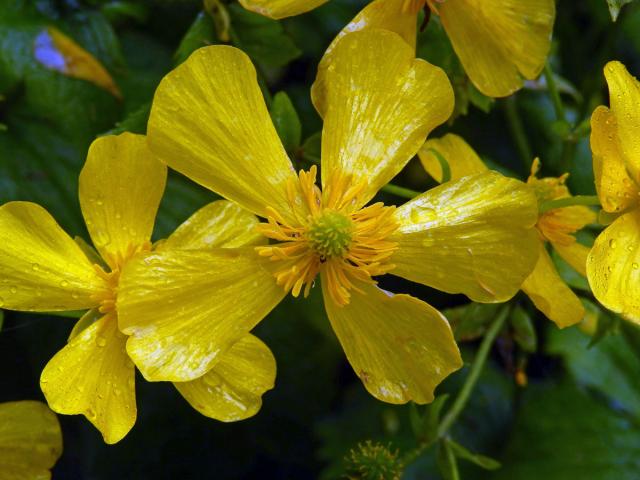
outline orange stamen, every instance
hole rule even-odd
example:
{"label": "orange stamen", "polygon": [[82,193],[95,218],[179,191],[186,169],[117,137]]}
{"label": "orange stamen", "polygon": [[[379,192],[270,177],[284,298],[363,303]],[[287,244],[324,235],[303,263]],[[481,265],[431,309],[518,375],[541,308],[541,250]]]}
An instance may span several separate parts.
{"label": "orange stamen", "polygon": [[[350,299],[350,290],[362,291],[356,285],[361,282],[375,284],[373,277],[386,273],[395,267],[389,261],[398,244],[385,239],[398,228],[393,216],[395,207],[387,207],[379,203],[357,210],[366,188],[366,182],[354,183],[351,177],[338,174],[332,176],[332,181],[322,193],[316,185],[317,168],[313,165],[309,172],[300,171],[297,185],[291,184],[287,185],[288,202],[294,213],[295,223],[285,220],[285,216],[269,207],[267,222],[258,226],[259,233],[277,242],[271,245],[255,247],[259,254],[279,263],[279,267],[274,274],[277,283],[296,297],[302,293],[307,297],[318,274],[323,271],[325,286],[331,299],[338,305],[346,305]],[[306,210],[298,208],[300,198]]]}

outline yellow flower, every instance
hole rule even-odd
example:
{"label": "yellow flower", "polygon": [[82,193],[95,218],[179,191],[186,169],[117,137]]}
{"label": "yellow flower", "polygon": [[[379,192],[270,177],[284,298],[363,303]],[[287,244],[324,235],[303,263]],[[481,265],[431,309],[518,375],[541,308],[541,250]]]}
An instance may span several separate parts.
{"label": "yellow flower", "polygon": [[56,416],[43,403],[35,401],[18,401],[14,402],[0,403],[0,480],[16,480],[51,479],[50,470],[62,453],[62,433]]}
{"label": "yellow flower", "polygon": [[[544,245],[549,242],[560,256],[573,268],[586,277],[586,262],[589,248],[577,242],[574,233],[596,220],[596,214],[586,206],[570,206],[548,210],[539,214],[536,226],[539,236],[539,242],[535,248],[540,252],[535,268],[523,284],[522,289],[530,298],[538,309],[561,328],[580,322],[584,315],[584,307],[579,299],[560,277]],[[435,152],[443,156],[449,163],[452,180],[487,170],[483,162],[468,144],[460,136],[449,134],[441,138],[428,140],[420,151],[419,156],[424,167],[435,180],[442,181],[442,169]],[[535,176],[541,164],[537,158],[533,163],[527,184],[537,198],[538,204],[571,196],[565,184],[567,174],[558,178],[550,177],[539,179]]]}
{"label": "yellow flower", "polygon": [[224,46],[203,47],[161,81],[153,102],[148,131],[150,147],[166,164],[268,220],[257,229],[273,243],[255,248],[222,249],[205,252],[164,252],[151,254],[130,263],[123,272],[118,303],[122,330],[131,335],[127,351],[150,379],[187,380],[202,373],[216,357],[265,317],[288,294],[307,294],[319,277],[329,319],[355,372],[374,396],[390,403],[431,402],[435,386],[462,363],[448,323],[437,310],[417,299],[380,290],[372,277],[388,272],[452,293],[463,292],[477,301],[496,302],[511,298],[535,263],[535,253],[520,254],[519,244],[535,245],[536,200],[520,183],[490,172],[429,191],[398,208],[376,203],[366,206],[380,188],[399,172],[420,147],[431,130],[450,116],[453,106],[453,92],[442,70],[414,57],[412,49],[396,34],[384,30],[351,34],[335,49],[336,61],[328,73],[328,99],[322,139],[322,191],[316,184],[316,168],[296,174],[271,122],[249,58],[239,50]]}
{"label": "yellow flower", "polygon": [[[473,84],[484,94],[491,97],[504,97],[521,88],[525,79],[535,79],[543,69],[550,47],[555,14],[555,0],[374,0],[359,13],[337,36],[328,49],[319,67],[319,72],[323,72],[331,62],[332,51],[339,39],[348,33],[373,28],[385,29],[398,33],[414,48],[416,43],[417,14],[425,5],[431,14],[438,15],[456,53]],[[327,0],[239,0],[246,9],[274,18],[281,18],[308,12]],[[318,111],[322,112],[322,88],[323,74],[318,74],[319,84],[314,86],[313,101]]]}
{"label": "yellow flower", "polygon": [[[83,414],[99,429],[107,443],[115,443],[124,437],[135,423],[136,414],[134,366],[125,349],[127,337],[119,331],[116,304],[121,270],[134,255],[152,250],[150,240],[156,214],[166,181],[166,167],[151,155],[144,136],[123,134],[99,138],[92,144],[79,181],[80,204],[89,233],[100,256],[85,244],[71,239],[43,207],[27,202],[11,202],[0,207],[0,300],[3,308],[24,311],[57,311],[89,309],[72,331],[68,344],[53,357],[43,370],[40,381],[42,390],[52,410],[63,414]],[[269,349],[255,337],[244,334],[219,360],[192,382],[176,383],[177,390],[198,410],[205,415],[225,421],[237,420],[255,414],[260,407],[260,396],[274,384],[275,362]],[[248,245],[254,245],[262,241],[254,231],[257,218],[227,201],[213,202],[197,212],[156,248],[160,251],[170,252],[180,249]]]}
{"label": "yellow flower", "polygon": [[607,64],[604,70],[609,89],[610,108],[599,106],[594,112],[591,119],[591,145],[596,186],[603,210],[618,217],[596,239],[587,261],[587,274],[590,285],[596,299],[609,309],[636,323],[640,323],[640,211],[639,207],[640,177],[640,83],[632,77],[621,63],[613,61]]}

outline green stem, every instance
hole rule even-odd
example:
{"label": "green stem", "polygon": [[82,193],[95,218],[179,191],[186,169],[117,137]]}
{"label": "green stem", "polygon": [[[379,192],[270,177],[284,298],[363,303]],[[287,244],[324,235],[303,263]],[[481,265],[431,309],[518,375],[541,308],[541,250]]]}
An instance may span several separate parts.
{"label": "green stem", "polygon": [[597,196],[577,195],[564,198],[546,201],[539,205],[539,214],[542,214],[548,211],[555,209],[578,205],[591,206],[600,206],[600,202]]}
{"label": "green stem", "polygon": [[460,480],[460,476],[457,463],[457,459],[450,443],[445,439],[442,444],[444,460],[447,463],[440,468],[447,468],[447,476],[448,480]]}
{"label": "green stem", "polygon": [[[410,189],[396,185],[390,183],[382,187],[381,190],[382,191],[393,194],[400,197],[408,199],[412,199],[422,193],[411,189]],[[314,156],[306,153],[302,153],[302,160],[312,164],[320,165],[321,163],[320,158]]]}
{"label": "green stem", "polygon": [[412,199],[421,194],[421,192],[395,185],[390,183],[382,187],[381,190],[382,191],[393,194],[397,196],[402,197],[408,199]]}
{"label": "green stem", "polygon": [[525,168],[525,173],[528,174],[531,168],[533,157],[533,153],[525,133],[523,124],[518,112],[516,101],[514,95],[505,100],[504,105],[507,122],[516,147],[522,162]]}
{"label": "green stem", "polygon": [[441,422],[438,428],[438,437],[444,438],[450,429],[464,409],[484,367],[492,345],[503,326],[510,310],[508,305],[500,310],[492,324],[483,339],[464,384],[453,404]]}
{"label": "green stem", "polygon": [[546,81],[547,87],[551,97],[554,107],[557,119],[562,121],[566,121],[565,111],[555,80],[553,73],[548,63],[546,63],[544,67],[544,74]]}

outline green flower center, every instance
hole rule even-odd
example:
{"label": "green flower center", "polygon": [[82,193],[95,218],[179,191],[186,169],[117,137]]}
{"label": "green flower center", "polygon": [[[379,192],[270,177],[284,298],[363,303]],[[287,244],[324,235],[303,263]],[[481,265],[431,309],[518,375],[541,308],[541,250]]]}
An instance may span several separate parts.
{"label": "green flower center", "polygon": [[306,234],[307,239],[312,249],[322,258],[339,257],[346,253],[351,243],[354,226],[352,220],[343,214],[329,210],[324,212],[311,223]]}

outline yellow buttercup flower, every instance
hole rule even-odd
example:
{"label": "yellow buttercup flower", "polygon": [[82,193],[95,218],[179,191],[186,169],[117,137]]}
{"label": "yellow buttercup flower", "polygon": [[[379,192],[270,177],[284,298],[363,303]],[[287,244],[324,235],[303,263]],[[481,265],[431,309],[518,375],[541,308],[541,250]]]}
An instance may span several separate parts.
{"label": "yellow buttercup flower", "polygon": [[411,48],[393,32],[371,30],[350,35],[335,48],[336,61],[327,76],[327,110],[322,137],[322,190],[316,184],[317,168],[296,174],[272,124],[250,60],[239,50],[225,45],[202,48],[162,80],[154,98],[148,129],[150,149],[171,167],[266,219],[256,230],[272,243],[258,247],[203,251],[151,253],[129,263],[122,274],[118,306],[122,330],[129,335],[128,352],[149,379],[187,380],[203,373],[219,355],[266,316],[288,294],[308,294],[319,278],[329,320],[354,370],[374,397],[391,403],[430,402],[437,383],[463,364],[448,323],[438,311],[414,297],[392,294],[377,287],[374,276],[390,273],[452,293],[463,292],[477,301],[498,302],[512,297],[536,261],[535,197],[520,183],[490,172],[436,188],[397,208],[369,201],[408,163],[433,128],[446,120],[453,110],[453,91],[443,71],[415,57]]}
{"label": "yellow buttercup flower", "polygon": [[[53,357],[43,370],[40,381],[42,390],[52,410],[64,414],[83,414],[99,429],[107,443],[115,443],[124,437],[135,423],[136,413],[134,366],[125,349],[127,337],[119,331],[116,305],[121,271],[136,254],[153,250],[150,239],[166,180],[166,167],[154,158],[147,148],[145,136],[123,134],[99,138],[91,145],[86,163],[80,175],[79,188],[80,204],[88,230],[99,255],[85,244],[71,239],[43,207],[27,202],[10,202],[0,207],[0,295],[3,308],[24,311],[56,311],[89,309],[72,331],[68,344]],[[182,395],[202,414],[224,421],[232,421],[254,415],[260,407],[261,395],[274,385],[275,362],[269,349],[258,339],[248,334],[242,337],[202,375],[190,382],[174,384]],[[254,232],[257,218],[225,200],[211,204],[198,211],[155,249],[160,251],[260,244],[262,238]]]}
{"label": "yellow buttercup flower", "polygon": [[599,302],[609,309],[636,323],[640,323],[640,141],[640,84],[620,62],[615,61],[607,64],[604,70],[609,89],[610,107],[600,106],[594,111],[591,120],[591,145],[596,186],[603,210],[618,217],[596,238],[587,262],[587,276],[594,295]]}
{"label": "yellow buttercup flower", "polygon": [[[590,249],[576,241],[575,232],[596,221],[596,213],[585,206],[575,205],[552,209],[540,213],[536,225],[539,236],[539,242],[535,248],[540,252],[537,263],[529,276],[522,285],[522,289],[530,298],[538,309],[561,328],[580,322],[584,316],[584,307],[579,299],[560,277],[545,246],[548,241],[554,249],[571,267],[586,277],[586,260]],[[424,167],[435,180],[442,181],[442,168],[436,156],[438,153],[446,159],[450,167],[452,180],[488,170],[481,159],[460,136],[449,134],[441,138],[428,140],[420,151],[419,156]],[[533,163],[530,175],[526,184],[536,196],[538,204],[571,196],[565,184],[567,174],[557,178],[549,177],[538,179],[536,175],[540,167],[540,163],[537,158]]]}
{"label": "yellow buttercup flower", "polygon": [[54,413],[41,402],[33,401],[18,401],[12,402],[0,403],[0,480],[14,480],[51,479],[50,471],[62,453],[62,435],[59,423]]}
{"label": "yellow buttercup flower", "polygon": [[[438,15],[456,53],[473,84],[484,94],[491,97],[504,97],[521,88],[525,79],[535,79],[543,69],[550,47],[555,14],[555,0],[374,0],[359,13],[337,36],[328,49],[319,67],[318,84],[314,86],[313,103],[322,112],[322,73],[331,62],[332,51],[339,39],[351,32],[374,28],[386,29],[398,33],[414,48],[416,43],[417,17],[419,11],[425,6],[432,15]],[[308,12],[327,0],[239,0],[245,8],[272,18],[281,18]]]}

